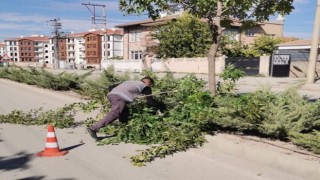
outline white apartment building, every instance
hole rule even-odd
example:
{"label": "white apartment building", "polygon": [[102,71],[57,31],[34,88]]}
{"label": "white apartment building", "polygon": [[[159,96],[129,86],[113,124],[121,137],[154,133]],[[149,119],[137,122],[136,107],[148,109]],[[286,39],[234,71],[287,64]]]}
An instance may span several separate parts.
{"label": "white apartment building", "polygon": [[6,53],[9,58],[15,62],[19,62],[19,57],[18,40],[21,38],[14,38],[6,40],[5,41],[6,49]]}
{"label": "white apartment building", "polygon": [[0,56],[4,56],[2,55],[6,54],[6,44],[4,43],[0,43]]}
{"label": "white apartment building", "polygon": [[[107,59],[123,58],[123,31],[119,29],[112,28],[107,30],[107,44],[108,54]],[[105,37],[102,33],[101,35],[102,49],[102,60],[105,60],[105,54],[106,50],[105,41]]]}
{"label": "white apartment building", "polygon": [[[122,58],[123,56],[123,31],[119,29],[108,29],[107,32],[107,46],[106,46],[105,35],[105,31],[103,30],[92,29],[87,32],[73,33],[67,36],[66,43],[67,64],[68,63],[73,63],[73,61],[75,65],[89,64],[88,63],[86,55],[86,44],[89,43],[85,41],[85,36],[91,33],[98,34],[100,35],[101,49],[96,50],[100,55],[101,53],[101,61],[105,60],[105,59]],[[107,52],[108,56],[106,57],[106,53]],[[107,50],[106,52],[106,47],[107,47],[108,52]]]}
{"label": "white apartment building", "polygon": [[[49,41],[48,37],[40,36],[32,36],[34,41],[34,46],[35,58],[38,63],[42,64],[46,64],[50,63],[50,60],[52,56],[50,53],[50,48]],[[42,38],[37,38],[40,37]]]}
{"label": "white apartment building", "polygon": [[70,63],[74,62],[74,63],[78,65],[85,64],[85,52],[84,54],[85,46],[85,42],[84,35],[88,33],[89,32],[82,32],[78,33],[72,33],[68,36],[66,40],[67,48],[67,62]]}

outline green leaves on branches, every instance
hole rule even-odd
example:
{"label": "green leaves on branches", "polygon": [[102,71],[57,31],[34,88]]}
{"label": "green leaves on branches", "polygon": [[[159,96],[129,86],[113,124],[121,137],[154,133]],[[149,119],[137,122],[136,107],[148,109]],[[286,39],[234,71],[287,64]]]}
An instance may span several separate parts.
{"label": "green leaves on branches", "polygon": [[192,57],[205,57],[209,50],[212,39],[208,25],[206,23],[195,17],[185,13],[183,16],[178,18],[174,20],[170,20],[164,25],[157,28],[152,34],[153,38],[159,40],[159,43],[157,55],[161,58],[169,58]]}

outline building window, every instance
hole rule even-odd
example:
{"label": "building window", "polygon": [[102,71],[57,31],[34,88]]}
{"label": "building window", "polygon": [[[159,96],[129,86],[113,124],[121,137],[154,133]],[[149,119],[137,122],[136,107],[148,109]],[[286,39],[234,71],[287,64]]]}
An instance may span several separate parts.
{"label": "building window", "polygon": [[131,51],[131,59],[135,60],[139,60],[142,59],[142,51]]}
{"label": "building window", "polygon": [[130,42],[135,42],[140,41],[141,35],[141,31],[131,31],[129,35],[130,37]]}
{"label": "building window", "polygon": [[254,36],[254,32],[250,31],[247,31],[246,35],[249,36]]}

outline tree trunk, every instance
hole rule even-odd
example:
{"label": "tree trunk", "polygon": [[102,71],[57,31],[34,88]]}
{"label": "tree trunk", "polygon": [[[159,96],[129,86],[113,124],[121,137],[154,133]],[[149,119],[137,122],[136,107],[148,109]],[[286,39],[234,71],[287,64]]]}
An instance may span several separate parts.
{"label": "tree trunk", "polygon": [[219,45],[220,38],[222,34],[221,20],[222,8],[222,4],[221,0],[218,0],[217,3],[217,15],[213,21],[215,22],[214,27],[210,29],[215,29],[216,32],[211,33],[215,36],[213,38],[213,42],[211,45],[208,55],[208,71],[209,87],[209,91],[213,94],[211,95],[216,95],[216,88],[215,69],[215,60]]}
{"label": "tree trunk", "polygon": [[216,95],[216,87],[215,70],[215,56],[218,48],[218,44],[211,44],[211,46],[208,55],[208,68],[209,90],[210,91],[212,95]]}

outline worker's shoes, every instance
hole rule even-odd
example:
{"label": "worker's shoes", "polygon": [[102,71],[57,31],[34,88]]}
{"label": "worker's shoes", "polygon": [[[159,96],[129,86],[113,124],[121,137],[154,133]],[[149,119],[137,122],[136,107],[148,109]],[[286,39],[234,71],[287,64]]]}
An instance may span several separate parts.
{"label": "worker's shoes", "polygon": [[99,137],[98,139],[96,132],[97,134],[97,131],[90,129],[92,128],[87,128],[87,130],[91,137],[95,139],[95,140],[99,140]]}

